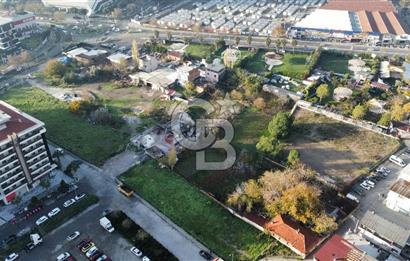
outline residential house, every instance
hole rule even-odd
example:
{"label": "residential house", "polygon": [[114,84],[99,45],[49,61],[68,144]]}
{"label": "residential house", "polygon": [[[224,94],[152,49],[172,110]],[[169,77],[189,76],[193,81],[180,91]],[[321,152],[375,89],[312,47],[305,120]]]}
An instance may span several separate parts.
{"label": "residential house", "polygon": [[366,260],[366,253],[360,250],[350,243],[342,238],[340,235],[334,234],[314,255],[314,261],[333,261],[337,260],[354,261],[359,261]]}
{"label": "residential house", "polygon": [[390,190],[387,195],[386,202],[386,206],[391,209],[395,211],[400,212],[407,215],[410,215],[410,181],[400,178],[390,187]]}
{"label": "residential house", "polygon": [[182,61],[183,57],[183,53],[182,52],[174,51],[169,51],[166,58],[169,60],[174,61],[178,61],[178,62]]}
{"label": "residential house", "polygon": [[386,91],[386,92],[390,90],[390,85],[384,83],[380,81],[375,81],[371,83],[371,87],[377,89],[381,90]]}
{"label": "residential house", "polygon": [[116,53],[111,55],[106,58],[114,65],[118,65],[121,64],[122,61],[126,61],[128,62],[131,60],[131,56],[118,52]]}
{"label": "residential house", "polygon": [[217,83],[221,79],[224,74],[226,70],[225,66],[219,62],[215,61],[211,64],[206,65],[205,70],[205,79],[210,82],[213,83]]}
{"label": "residential house", "polygon": [[265,225],[265,227],[270,233],[273,237],[283,244],[289,248],[294,252],[304,258],[308,256],[314,249],[318,247],[323,240],[321,236],[315,233],[308,228],[301,225],[289,217],[282,215],[277,215],[272,221]]}
{"label": "residential house", "polygon": [[83,64],[88,66],[91,65],[97,65],[106,63],[107,59],[108,53],[106,50],[96,49],[97,50],[92,50],[85,52],[79,54],[74,57],[77,61]]}
{"label": "residential house", "polygon": [[181,84],[185,84],[187,82],[193,82],[200,77],[200,72],[198,68],[192,66],[186,65],[182,65],[184,66],[181,66],[176,69],[178,74],[178,79]]}
{"label": "residential house", "polygon": [[145,55],[139,59],[139,67],[138,67],[141,71],[148,72],[152,72],[157,69],[158,69],[160,62],[160,60],[154,56],[149,55]]}

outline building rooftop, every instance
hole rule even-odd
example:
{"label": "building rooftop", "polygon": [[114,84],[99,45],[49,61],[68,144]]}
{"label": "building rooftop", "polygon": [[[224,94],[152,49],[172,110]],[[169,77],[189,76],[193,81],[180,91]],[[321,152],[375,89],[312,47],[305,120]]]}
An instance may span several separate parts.
{"label": "building rooftop", "polygon": [[114,63],[118,63],[118,65],[121,61],[123,59],[127,60],[131,58],[131,56],[129,56],[129,55],[118,52],[116,53],[111,55],[107,57],[107,59]]}
{"label": "building rooftop", "polygon": [[334,234],[314,255],[314,259],[317,261],[329,261],[338,260],[355,261],[359,261],[364,260],[366,254],[362,251],[358,249],[340,236],[341,235]]}
{"label": "building rooftop", "polygon": [[375,233],[381,237],[386,239],[397,244],[397,245],[404,246],[406,242],[410,235],[410,231],[405,228],[398,225],[397,222],[394,223],[382,217],[376,213],[370,212],[372,211],[367,211],[362,218],[360,222],[360,226],[374,233]]}
{"label": "building rooftop", "polygon": [[410,182],[400,178],[391,186],[390,190],[395,192],[398,194],[407,198],[410,198]]}
{"label": "building rooftop", "polygon": [[14,133],[18,134],[34,126],[39,125],[43,125],[43,123],[26,114],[22,112],[10,105],[0,100],[0,117],[3,128],[0,128],[0,142],[8,138],[8,136]]}
{"label": "building rooftop", "polygon": [[268,231],[285,241],[300,252],[305,254],[309,254],[319,244],[322,239],[319,235],[289,218],[281,215],[277,215],[274,219],[265,226]]}
{"label": "building rooftop", "polygon": [[295,27],[303,28],[316,29],[330,30],[345,31],[353,31],[352,23],[350,17],[349,12],[345,10],[331,10],[317,9],[299,22],[295,24]]}

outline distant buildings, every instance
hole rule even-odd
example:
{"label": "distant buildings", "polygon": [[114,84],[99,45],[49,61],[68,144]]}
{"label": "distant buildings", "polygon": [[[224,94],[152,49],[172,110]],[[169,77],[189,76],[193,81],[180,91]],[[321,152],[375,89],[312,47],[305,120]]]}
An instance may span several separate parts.
{"label": "distant buildings", "polygon": [[87,15],[92,15],[92,14],[110,6],[112,2],[112,0],[71,0],[73,1],[67,0],[42,0],[43,4],[47,7],[53,7],[63,9],[68,9],[72,8],[83,9],[87,10]]}
{"label": "distant buildings", "polygon": [[0,13],[0,51],[12,52],[16,50],[20,47],[20,40],[24,39],[31,36],[33,32],[37,29],[37,25],[35,21],[35,16],[30,13],[19,13],[9,16],[4,16]]}
{"label": "distant buildings", "polygon": [[52,161],[45,136],[46,130],[42,122],[18,110],[5,102],[0,101],[0,202],[7,205],[11,203],[16,196],[20,196],[31,189],[39,185],[41,179],[49,174],[56,166]]}

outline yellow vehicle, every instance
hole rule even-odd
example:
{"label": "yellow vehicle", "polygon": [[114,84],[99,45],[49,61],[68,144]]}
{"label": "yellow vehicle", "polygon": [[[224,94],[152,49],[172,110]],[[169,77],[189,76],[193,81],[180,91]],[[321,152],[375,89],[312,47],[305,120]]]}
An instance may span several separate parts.
{"label": "yellow vehicle", "polygon": [[123,194],[128,197],[132,197],[133,195],[133,190],[124,185],[118,185],[117,187],[118,191],[122,193]]}

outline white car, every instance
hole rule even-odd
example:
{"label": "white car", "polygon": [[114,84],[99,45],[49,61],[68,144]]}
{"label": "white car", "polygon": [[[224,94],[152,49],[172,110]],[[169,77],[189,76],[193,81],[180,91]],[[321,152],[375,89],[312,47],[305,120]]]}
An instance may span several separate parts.
{"label": "white car", "polygon": [[66,208],[69,207],[75,203],[77,201],[74,199],[69,199],[71,200],[66,200],[68,201],[64,202],[63,206]]}
{"label": "white car", "polygon": [[71,256],[70,253],[66,252],[64,253],[63,253],[58,256],[57,257],[57,261],[62,261],[66,260]]}
{"label": "white car", "polygon": [[375,183],[373,181],[369,180],[366,179],[364,182],[371,187],[375,187]]}
{"label": "white car", "polygon": [[150,259],[146,256],[145,255],[142,259],[142,261],[150,261]]}
{"label": "white car", "polygon": [[94,246],[88,250],[86,254],[87,258],[90,258],[97,250],[98,252],[98,248],[95,246]]}
{"label": "white car", "polygon": [[84,194],[82,194],[75,196],[74,200],[75,199],[77,201],[78,201],[85,197],[86,194],[82,193]]}
{"label": "white car", "polygon": [[73,233],[68,236],[67,236],[66,240],[67,238],[67,241],[71,241],[75,239],[80,236],[80,232],[78,231],[76,231]]}
{"label": "white car", "polygon": [[142,256],[142,252],[137,248],[136,247],[132,247],[130,250],[135,256],[140,257]]}
{"label": "white car", "polygon": [[17,253],[14,253],[10,254],[10,255],[6,257],[5,261],[13,261],[19,258],[19,255]]}
{"label": "white car", "polygon": [[51,211],[48,213],[48,217],[50,218],[60,213],[61,211],[61,209],[57,207],[58,208],[55,208]]}
{"label": "white car", "polygon": [[366,190],[370,190],[371,188],[372,187],[368,186],[368,184],[363,182],[363,183],[360,184],[360,187],[364,188]]}
{"label": "white car", "polygon": [[40,217],[36,222],[36,226],[37,224],[38,226],[42,224],[48,220],[49,219],[45,216]]}

